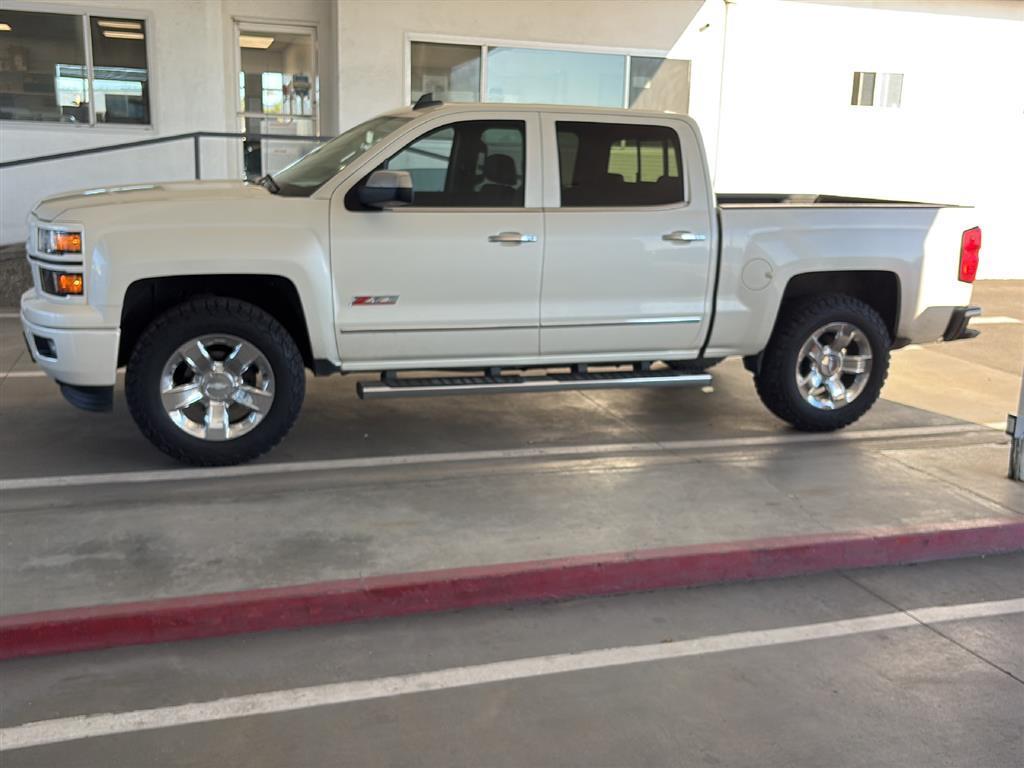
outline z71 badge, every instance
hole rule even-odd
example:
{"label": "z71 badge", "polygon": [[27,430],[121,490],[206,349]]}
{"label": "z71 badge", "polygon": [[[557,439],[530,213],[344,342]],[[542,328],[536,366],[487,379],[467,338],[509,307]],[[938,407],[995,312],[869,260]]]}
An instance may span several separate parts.
{"label": "z71 badge", "polygon": [[391,305],[397,304],[400,295],[380,295],[376,296],[354,296],[351,303],[352,306]]}

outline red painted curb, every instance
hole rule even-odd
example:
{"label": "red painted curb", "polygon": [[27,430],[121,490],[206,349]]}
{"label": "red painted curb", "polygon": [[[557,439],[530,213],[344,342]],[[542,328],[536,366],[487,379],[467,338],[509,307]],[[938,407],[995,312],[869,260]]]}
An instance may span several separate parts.
{"label": "red painted curb", "polygon": [[293,586],[12,615],[0,618],[0,659],[59,653],[301,627],[466,608],[793,576],[849,568],[890,565],[1024,550],[1024,520],[1010,517],[936,526],[925,529],[882,529],[637,551],[324,582]]}

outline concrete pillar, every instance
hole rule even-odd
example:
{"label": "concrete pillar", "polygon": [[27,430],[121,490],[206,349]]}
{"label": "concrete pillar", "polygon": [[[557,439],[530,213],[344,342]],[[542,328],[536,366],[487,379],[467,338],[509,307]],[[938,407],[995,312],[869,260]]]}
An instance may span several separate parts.
{"label": "concrete pillar", "polygon": [[1021,391],[1016,416],[1013,420],[1014,427],[1011,433],[1012,438],[1010,458],[1009,477],[1014,480],[1024,482],[1024,371],[1022,371]]}

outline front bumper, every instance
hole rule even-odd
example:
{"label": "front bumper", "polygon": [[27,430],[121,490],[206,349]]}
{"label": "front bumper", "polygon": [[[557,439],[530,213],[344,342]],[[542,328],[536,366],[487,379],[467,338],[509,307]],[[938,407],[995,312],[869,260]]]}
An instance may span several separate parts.
{"label": "front bumper", "polygon": [[[29,350],[38,365],[46,374],[62,384],[74,387],[112,387],[115,383],[120,330],[55,326],[51,324],[60,314],[53,303],[39,297],[33,289],[21,296],[21,323]],[[39,318],[46,318],[46,324],[39,322]]]}
{"label": "front bumper", "polygon": [[945,331],[942,337],[944,341],[953,341],[961,339],[972,338],[978,336],[980,331],[968,327],[970,319],[981,315],[982,311],[980,307],[976,306],[968,306],[955,308]]}

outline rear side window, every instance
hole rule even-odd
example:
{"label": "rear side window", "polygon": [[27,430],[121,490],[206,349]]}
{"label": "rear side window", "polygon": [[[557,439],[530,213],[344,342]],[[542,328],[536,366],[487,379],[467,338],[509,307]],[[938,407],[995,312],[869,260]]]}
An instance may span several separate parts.
{"label": "rear side window", "polygon": [[680,144],[676,131],[664,126],[573,122],[557,122],[556,127],[562,207],[629,206],[664,205],[683,202],[684,194]]}

